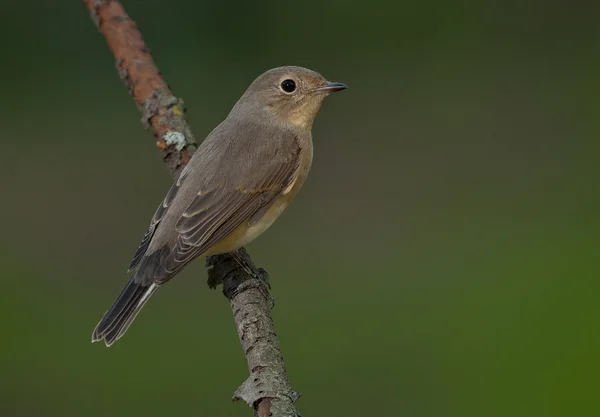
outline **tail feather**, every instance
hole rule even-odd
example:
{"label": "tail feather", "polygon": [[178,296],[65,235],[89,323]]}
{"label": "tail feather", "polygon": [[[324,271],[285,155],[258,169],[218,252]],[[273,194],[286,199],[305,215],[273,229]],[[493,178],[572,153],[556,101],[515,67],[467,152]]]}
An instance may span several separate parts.
{"label": "tail feather", "polygon": [[117,299],[111,307],[105,314],[94,330],[92,337],[92,342],[104,340],[106,346],[110,346],[123,336],[139,312],[154,292],[159,286],[155,284],[147,286],[140,283],[136,283],[132,277]]}
{"label": "tail feather", "polygon": [[125,306],[116,319],[112,324],[108,325],[105,330],[102,334],[102,338],[107,346],[111,345],[119,338],[119,334],[125,333],[123,332],[127,330],[126,324],[128,320],[131,316],[133,312],[136,308],[141,309],[143,305],[140,305],[139,299],[141,299],[138,292],[135,297]]}
{"label": "tail feather", "polygon": [[131,309],[128,309],[127,314],[124,314],[118,325],[119,326],[114,326],[113,330],[105,336],[105,343],[109,346],[111,345],[123,336],[131,324],[137,316],[143,307],[150,297],[159,286],[155,284],[152,284],[143,295],[141,299],[134,305],[133,303]]}

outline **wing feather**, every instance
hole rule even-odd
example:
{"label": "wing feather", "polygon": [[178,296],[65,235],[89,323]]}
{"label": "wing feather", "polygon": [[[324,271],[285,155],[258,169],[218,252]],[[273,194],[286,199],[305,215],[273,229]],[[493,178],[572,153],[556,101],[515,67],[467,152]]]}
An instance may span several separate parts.
{"label": "wing feather", "polygon": [[146,253],[151,242],[158,225],[163,218],[174,199],[184,180],[185,176],[181,175],[175,183],[170,188],[162,202],[157,209],[151,220],[150,225],[148,229],[143,236],[137,250],[136,251],[128,269],[128,272],[135,268],[140,262]]}
{"label": "wing feather", "polygon": [[134,279],[138,282],[162,284],[170,279],[189,262],[226,238],[245,222],[250,223],[257,222],[273,203],[296,179],[300,165],[302,148],[295,133],[291,131],[283,131],[275,126],[267,126],[250,121],[226,120],[207,137],[182,173],[182,177],[169,192],[155,214],[132,263],[132,268],[137,267]]}
{"label": "wing feather", "polygon": [[296,177],[300,161],[300,148],[295,140],[292,146],[287,146],[287,155],[277,155],[261,168],[264,173],[262,177],[246,181],[236,187],[214,189],[209,192],[200,191],[179,219],[176,225],[176,229],[179,235],[168,257],[162,260],[164,271],[154,278],[158,284],[164,283],[184,266],[197,256],[205,252],[228,236],[242,224],[249,221],[259,212],[264,213]]}

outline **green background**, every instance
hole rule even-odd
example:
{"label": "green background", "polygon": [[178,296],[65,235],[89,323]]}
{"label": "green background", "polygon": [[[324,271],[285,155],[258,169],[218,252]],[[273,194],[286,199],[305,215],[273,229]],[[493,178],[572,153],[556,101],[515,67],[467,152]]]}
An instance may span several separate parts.
{"label": "green background", "polygon": [[[260,72],[279,65],[304,65],[351,87],[327,100],[314,125],[315,157],[312,172],[300,195],[272,229],[247,248],[257,263],[270,271],[276,305],[273,313],[293,388],[304,393],[297,406],[304,416],[518,417],[600,415],[599,374],[600,173],[598,99],[600,95],[600,6],[586,1],[294,1],[229,2],[132,0],[123,2],[139,26],[168,84],[187,104],[189,121],[199,140],[221,121],[247,86]],[[90,342],[92,329],[126,282],[125,270],[152,215],[171,182],[150,133],[141,129],[139,112],[117,76],[112,57],[80,1],[4,1],[1,9],[0,180],[0,331],[0,415],[11,417],[250,416],[246,405],[229,403],[232,393],[248,374],[226,298],[208,288],[202,259],[197,261],[152,299],[125,337],[110,349]]]}

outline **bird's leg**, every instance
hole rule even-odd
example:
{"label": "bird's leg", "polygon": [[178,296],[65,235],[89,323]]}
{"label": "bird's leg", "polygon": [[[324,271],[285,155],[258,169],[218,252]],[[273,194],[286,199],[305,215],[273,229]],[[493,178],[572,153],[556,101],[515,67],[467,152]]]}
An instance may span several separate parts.
{"label": "bird's leg", "polygon": [[258,287],[265,297],[265,298],[269,300],[271,304],[271,308],[273,308],[275,304],[274,298],[270,295],[269,291],[271,288],[267,271],[262,268],[255,268],[247,262],[243,255],[237,250],[229,253],[234,260],[241,266],[244,271],[258,282],[260,283],[259,287]]}
{"label": "bird's leg", "polygon": [[261,279],[255,271],[255,268],[248,263],[240,253],[237,250],[229,253],[234,260],[242,267],[246,273],[256,279]]}
{"label": "bird's leg", "polygon": [[269,291],[271,288],[268,274],[266,270],[262,268],[258,268],[257,278],[263,285],[263,289],[264,289],[263,293],[267,299],[270,303],[270,307],[272,310],[275,306],[275,301],[274,297],[271,296]]}

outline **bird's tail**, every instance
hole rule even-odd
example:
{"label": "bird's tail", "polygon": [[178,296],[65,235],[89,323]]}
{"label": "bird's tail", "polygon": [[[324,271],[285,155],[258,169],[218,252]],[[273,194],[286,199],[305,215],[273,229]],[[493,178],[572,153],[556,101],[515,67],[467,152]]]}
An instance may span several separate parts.
{"label": "bird's tail", "polygon": [[92,337],[92,342],[104,340],[106,346],[110,346],[123,336],[139,312],[158,287],[155,283],[149,286],[134,282],[133,276],[109,310],[105,314],[94,330]]}

